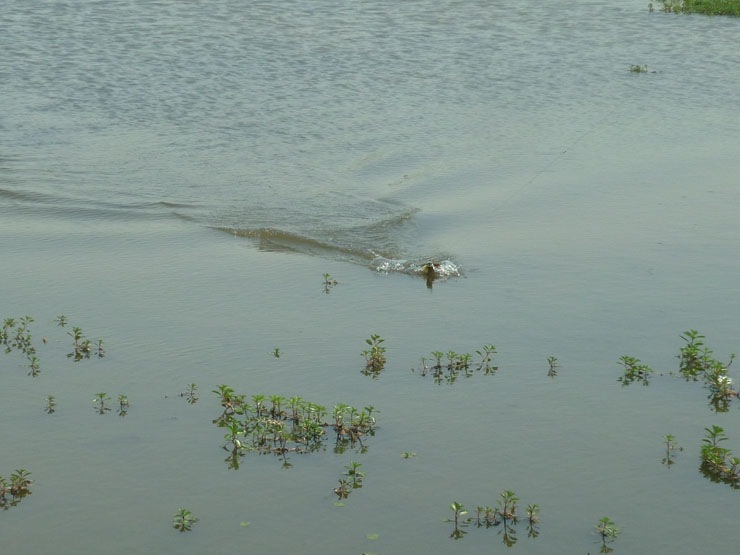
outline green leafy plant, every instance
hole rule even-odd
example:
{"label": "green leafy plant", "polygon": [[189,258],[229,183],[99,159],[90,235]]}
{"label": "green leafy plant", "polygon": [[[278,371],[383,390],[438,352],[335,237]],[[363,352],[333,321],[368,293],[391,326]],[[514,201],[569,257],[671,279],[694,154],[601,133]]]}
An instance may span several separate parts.
{"label": "green leafy plant", "polygon": [[29,369],[28,375],[34,377],[38,376],[40,369],[39,361],[36,355],[36,349],[32,342],[32,335],[30,330],[30,326],[35,320],[29,316],[23,316],[17,320],[14,318],[6,318],[0,331],[0,345],[4,346],[6,355],[15,351],[19,351],[25,355],[28,362],[27,366]]}
{"label": "green leafy plant", "polygon": [[662,10],[667,13],[697,13],[707,15],[723,15],[740,16],[740,3],[735,0],[661,0]]}
{"label": "green leafy plant", "polygon": [[631,65],[629,69],[630,72],[635,73],[647,73],[648,69],[647,65]]}
{"label": "green leafy plant", "polygon": [[539,536],[539,531],[536,525],[539,521],[539,506],[536,504],[531,504],[526,507],[527,521],[527,527],[528,537],[535,538]]}
{"label": "green leafy plant", "polygon": [[11,475],[9,481],[0,475],[0,509],[6,510],[17,505],[24,498],[31,493],[29,488],[33,482],[30,478],[30,472],[22,468],[14,471]]}
{"label": "green leafy plant", "polygon": [[111,410],[106,404],[110,399],[107,393],[103,392],[95,393],[95,397],[93,400],[95,410],[97,413],[102,415]]}
{"label": "green leafy plant", "polygon": [[187,404],[194,404],[198,402],[199,396],[197,389],[198,389],[196,383],[192,383],[187,386],[187,389],[179,394],[180,397],[185,397]]}
{"label": "green leafy plant", "polygon": [[190,531],[192,527],[199,519],[193,515],[193,513],[189,510],[184,508],[180,508],[173,516],[173,527],[181,532]]}
{"label": "green leafy plant", "polygon": [[636,381],[641,383],[646,386],[649,385],[649,377],[654,371],[648,366],[642,363],[639,359],[625,355],[619,358],[619,364],[624,367],[624,375],[617,380],[622,383],[624,387]]}
{"label": "green leafy plant", "polygon": [[557,377],[557,369],[559,366],[558,359],[553,356],[548,356],[547,360],[549,367],[547,375],[552,378]]}
{"label": "green leafy plant", "polygon": [[273,357],[276,358],[280,358],[280,350],[279,348],[275,348],[272,353]]}
{"label": "green leafy plant", "polygon": [[50,395],[49,394],[46,398],[45,412],[48,414],[53,414],[56,410],[56,405],[57,407],[56,401],[54,396]]}
{"label": "green leafy plant", "polygon": [[503,519],[515,519],[517,515],[516,514],[517,503],[519,502],[519,498],[515,494],[515,493],[509,490],[501,491],[499,502],[499,513]]}
{"label": "green leafy plant", "polygon": [[332,288],[338,284],[338,281],[329,274],[324,272],[323,276],[324,280],[323,284],[324,286],[324,291],[327,295],[331,290]]}
{"label": "green leafy plant", "polygon": [[8,507],[17,505],[23,498],[30,494],[30,486],[33,482],[30,479],[30,473],[25,469],[17,469],[11,474],[9,483],[5,478],[0,476],[0,508],[7,509]]}
{"label": "green leafy plant", "polygon": [[370,338],[365,340],[366,343],[370,348],[360,353],[365,357],[366,361],[365,372],[375,376],[383,370],[386,362],[386,348],[382,345],[385,341],[378,334],[372,334]]}
{"label": "green leafy plant", "polygon": [[339,499],[344,499],[348,498],[351,492],[352,487],[350,481],[346,479],[339,479],[339,485],[332,491],[337,495]]}
{"label": "green leafy plant", "polygon": [[740,488],[740,475],[737,470],[740,465],[740,458],[734,457],[730,449],[720,446],[720,443],[728,440],[723,428],[714,424],[712,427],[705,428],[705,437],[702,441],[701,452],[701,458],[702,462],[700,470],[706,477],[715,482],[722,482],[732,486],[735,489]]}
{"label": "green leafy plant", "polygon": [[421,357],[421,365],[418,369],[420,376],[432,375],[435,383],[439,384],[443,383],[452,384],[460,377],[470,378],[476,371],[481,371],[488,376],[494,374],[499,368],[493,364],[493,358],[496,353],[496,347],[492,345],[486,345],[475,353],[481,358],[474,365],[472,355],[468,353],[458,353],[450,349],[445,353],[441,351],[432,351],[431,356],[434,360],[434,364],[429,366],[425,357]]}
{"label": "green leafy plant", "polygon": [[461,518],[467,514],[468,512],[461,503],[455,501],[449,506],[453,512],[454,529],[450,536],[451,538],[456,539],[461,539],[466,532],[461,529],[463,525]]}
{"label": "green leafy plant", "polygon": [[674,464],[675,451],[683,451],[683,448],[677,444],[673,435],[668,434],[664,437],[665,451],[665,456],[662,460],[662,463],[668,466]]}
{"label": "green leafy plant", "polygon": [[360,453],[366,449],[362,439],[366,436],[375,434],[377,408],[368,405],[361,410],[344,403],[338,403],[332,409],[330,422],[326,407],[305,400],[299,396],[287,398],[280,395],[252,395],[252,403],[247,402],[245,395],[237,394],[230,386],[222,385],[213,391],[219,398],[224,411],[213,423],[225,429],[226,444],[224,448],[229,454],[226,461],[229,468],[238,469],[239,458],[250,452],[262,454],[272,454],[282,457],[284,469],[292,466],[286,457],[290,453],[304,454],[324,449],[328,430],[333,429],[336,435],[334,451],[339,454],[350,448],[359,447]]}
{"label": "green leafy plant", "polygon": [[353,489],[361,488],[363,484],[363,478],[367,475],[359,469],[363,464],[351,461],[349,466],[345,466],[346,474],[349,478],[351,485]]}
{"label": "green leafy plant", "polygon": [[596,526],[596,532],[600,537],[602,542],[601,553],[609,553],[614,550],[608,547],[607,543],[614,541],[620,532],[619,528],[617,528],[615,524],[610,518],[605,516],[599,520]]}
{"label": "green leafy plant", "polygon": [[127,396],[123,394],[118,394],[117,400],[119,405],[118,414],[121,416],[126,416],[128,412],[130,405],[129,400]]}

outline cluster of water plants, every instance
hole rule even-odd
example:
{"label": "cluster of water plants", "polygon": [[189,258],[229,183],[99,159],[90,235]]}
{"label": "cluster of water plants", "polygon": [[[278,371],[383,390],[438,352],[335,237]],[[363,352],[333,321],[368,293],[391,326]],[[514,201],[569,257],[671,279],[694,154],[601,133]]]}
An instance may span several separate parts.
{"label": "cluster of water plants", "polygon": [[[453,512],[453,518],[448,521],[454,523],[454,528],[449,537],[460,540],[467,532],[464,528],[472,525],[478,528],[487,528],[498,527],[503,543],[509,547],[517,543],[516,526],[520,520],[517,512],[519,499],[513,491],[505,490],[500,493],[495,507],[487,506],[476,506],[475,515],[465,518],[469,513],[462,504],[456,501],[449,506]],[[539,521],[539,505],[530,503],[525,509],[528,537],[536,538],[539,534],[536,525]]]}
{"label": "cluster of water plants", "polygon": [[[740,16],[740,0],[661,0],[661,11],[668,13],[698,13],[708,15],[729,15]],[[652,1],[649,5],[649,10],[654,12]]]}
{"label": "cluster of water plants", "polygon": [[[0,333],[0,343],[4,348],[6,354],[18,351],[24,354],[27,360],[28,376],[37,377],[40,373],[40,364],[36,348],[32,342],[32,334],[29,326],[34,322],[34,318],[28,315],[18,318],[5,318]],[[77,361],[94,356],[101,358],[105,355],[103,340],[99,339],[95,342],[87,338],[80,327],[73,327],[71,332],[66,333],[74,340],[72,351],[66,356]],[[65,327],[68,323],[66,316],[60,315],[54,321],[61,327]],[[43,338],[43,343],[47,343],[49,339]]]}
{"label": "cluster of water plants", "polygon": [[718,444],[728,439],[722,427],[714,425],[710,428],[705,428],[705,437],[702,441],[701,452],[701,470],[704,475],[713,481],[725,483],[730,485],[735,489],[740,489],[740,458],[733,455],[730,449],[722,447]]}
{"label": "cluster of water plants", "polygon": [[39,374],[40,370],[39,361],[36,355],[36,349],[32,343],[32,336],[29,326],[35,320],[29,316],[24,316],[17,319],[13,318],[5,318],[2,329],[0,329],[0,345],[4,346],[6,355],[14,351],[19,351],[25,355],[28,362],[29,375],[35,377]]}
{"label": "cluster of water plants", "polygon": [[[726,412],[729,408],[730,400],[739,396],[738,392],[733,388],[733,382],[727,373],[736,355],[730,354],[729,361],[725,363],[714,358],[713,353],[705,344],[705,336],[692,328],[679,336],[684,342],[677,357],[679,361],[678,373],[687,381],[703,381],[710,393],[709,397],[710,403],[716,412]],[[636,358],[625,355],[619,358],[619,364],[624,367],[624,375],[617,379],[626,386],[636,381],[648,386],[650,376],[654,373],[653,369]]]}
{"label": "cluster of water plants", "polygon": [[[87,338],[80,327],[76,326],[72,326],[72,331],[66,333],[74,340],[73,351],[67,354],[68,358],[73,358],[76,362],[86,358],[90,358],[93,354],[101,359],[105,354],[103,347],[103,340],[99,339],[94,343],[91,339]],[[66,316],[60,315],[55,320],[58,326],[65,327],[68,323]]]}
{"label": "cluster of water plants", "polygon": [[648,69],[647,65],[638,65],[634,64],[630,66],[629,71],[633,73],[647,73]]}
{"label": "cluster of water plants", "polygon": [[226,430],[224,448],[229,454],[226,461],[230,468],[239,468],[239,458],[248,452],[256,452],[260,454],[272,454],[282,457],[284,467],[291,467],[286,456],[289,452],[303,454],[325,449],[329,430],[334,431],[334,452],[341,453],[350,448],[365,452],[364,437],[375,435],[376,415],[378,411],[371,405],[360,410],[345,403],[336,404],[330,412],[325,406],[307,401],[298,396],[288,398],[278,395],[253,395],[249,403],[245,394],[238,394],[229,386],[220,384],[214,392],[219,398],[223,411],[213,422]]}
{"label": "cluster of water plants", "polygon": [[452,384],[460,377],[470,378],[475,372],[481,372],[485,375],[492,375],[496,373],[499,367],[494,364],[494,357],[497,353],[495,345],[484,345],[482,349],[476,351],[478,358],[474,360],[470,353],[460,353],[450,350],[446,352],[440,351],[431,351],[431,358],[421,357],[421,363],[419,368],[411,371],[418,371],[421,376],[431,375],[437,384],[445,383]]}
{"label": "cluster of water plants", "polygon": [[6,510],[19,504],[21,500],[30,494],[30,487],[33,482],[30,478],[30,472],[25,469],[16,469],[10,476],[10,481],[0,475],[0,508]]}
{"label": "cluster of water plants", "polygon": [[644,364],[639,359],[626,355],[622,355],[619,360],[619,364],[624,367],[624,375],[617,380],[626,386],[636,381],[646,386],[649,385],[649,377],[653,372],[652,368]]}
{"label": "cluster of water plants", "polygon": [[[94,409],[97,414],[105,414],[111,411],[111,407],[107,404],[111,401],[111,397],[105,392],[100,392],[95,394],[93,401]],[[118,405],[117,414],[122,417],[127,415],[130,405],[128,397],[123,394],[117,395],[117,401]]]}

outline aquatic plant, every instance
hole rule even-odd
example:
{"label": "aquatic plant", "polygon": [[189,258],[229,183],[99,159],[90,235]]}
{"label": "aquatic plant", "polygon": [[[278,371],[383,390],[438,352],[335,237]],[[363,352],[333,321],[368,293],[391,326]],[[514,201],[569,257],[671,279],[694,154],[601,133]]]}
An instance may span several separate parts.
{"label": "aquatic plant", "polygon": [[434,365],[428,366],[426,357],[421,357],[421,366],[417,369],[412,368],[412,372],[417,370],[422,377],[432,373],[435,383],[440,384],[444,382],[452,384],[461,376],[468,378],[472,376],[475,371],[481,371],[486,375],[493,375],[499,368],[493,364],[493,358],[496,353],[496,347],[492,345],[485,345],[482,349],[475,352],[480,358],[477,363],[477,367],[473,369],[472,355],[468,353],[458,353],[450,349],[446,353],[436,350],[431,352],[431,356],[434,360]]}
{"label": "aquatic plant", "polygon": [[40,369],[39,361],[36,355],[36,349],[32,342],[32,336],[29,325],[35,321],[31,316],[23,316],[17,320],[14,318],[6,318],[0,331],[0,345],[4,345],[6,355],[15,351],[19,351],[25,355],[28,362],[27,366],[29,369],[28,375],[34,377],[38,376]]}
{"label": "aquatic plant", "polygon": [[93,400],[95,410],[97,413],[102,415],[111,410],[106,404],[110,399],[107,393],[103,392],[95,393],[95,397]]}
{"label": "aquatic plant", "polygon": [[416,453],[407,451],[402,453],[402,458],[407,459],[412,458],[416,456]]}
{"label": "aquatic plant", "polygon": [[280,350],[279,348],[275,348],[272,353],[273,357],[276,358],[280,358]]}
{"label": "aquatic plant", "polygon": [[340,499],[344,499],[348,498],[351,491],[351,485],[349,480],[345,479],[338,479],[339,486],[333,489],[334,492]]}
{"label": "aquatic plant", "polygon": [[552,378],[557,377],[557,369],[559,365],[557,358],[553,356],[548,356],[547,360],[549,367],[547,375]]}
{"label": "aquatic plant", "polygon": [[500,498],[498,501],[500,507],[499,512],[503,519],[516,519],[516,510],[519,499],[515,494],[515,493],[509,490],[505,490],[500,494]]}
{"label": "aquatic plant", "polygon": [[28,366],[29,370],[28,375],[33,377],[37,377],[40,372],[39,359],[34,355],[29,355],[29,362]]}
{"label": "aquatic plant", "polygon": [[692,379],[696,380],[699,375],[704,371],[711,357],[711,352],[705,346],[703,341],[705,337],[697,331],[692,329],[679,336],[684,340],[686,344],[680,348],[679,361],[679,371],[687,380]]}
{"label": "aquatic plant", "polygon": [[123,394],[119,394],[117,398],[118,404],[119,402],[119,407],[118,412],[119,416],[126,416],[130,405],[129,400],[127,396]]}
{"label": "aquatic plant", "polygon": [[536,525],[539,521],[539,506],[536,504],[531,504],[526,507],[527,521],[527,527],[528,537],[535,538],[539,536],[539,531]]}
{"label": "aquatic plant", "polygon": [[291,466],[286,459],[289,452],[302,454],[324,449],[328,429],[333,429],[336,435],[334,451],[340,453],[349,448],[359,447],[360,452],[364,452],[363,436],[374,435],[377,410],[372,406],[365,407],[361,410],[344,403],[335,404],[331,413],[332,421],[326,421],[329,415],[325,406],[306,401],[298,396],[287,398],[280,395],[252,395],[252,403],[246,402],[246,395],[236,394],[232,388],[222,384],[215,391],[224,409],[221,415],[212,422],[218,426],[226,429],[224,449],[230,453],[226,463],[232,468],[238,468],[238,458],[249,452],[256,452],[260,454],[272,454],[282,457],[285,469]]}
{"label": "aquatic plant", "polygon": [[180,397],[185,397],[187,404],[194,404],[198,401],[199,397],[197,390],[197,385],[194,383],[192,383],[187,386],[187,389],[179,394]]}
{"label": "aquatic plant", "polygon": [[386,350],[382,345],[384,341],[378,334],[372,334],[369,339],[364,340],[370,348],[361,352],[366,360],[365,372],[375,375],[382,371],[386,362],[386,358],[385,354]]}
{"label": "aquatic plant", "polygon": [[56,401],[54,396],[50,395],[49,394],[46,398],[45,412],[48,414],[53,414],[56,410],[56,405],[57,407]]}
{"label": "aquatic plant", "polygon": [[324,286],[324,291],[327,295],[331,290],[332,288],[338,284],[338,281],[329,274],[324,272],[323,276],[324,280],[323,284]]}
{"label": "aquatic plant", "polygon": [[702,463],[700,467],[701,472],[712,481],[725,483],[730,485],[736,489],[740,488],[740,475],[739,471],[740,463],[740,458],[733,456],[731,450],[720,446],[720,442],[727,441],[728,439],[722,427],[714,425],[710,428],[705,428],[705,437],[702,441],[701,451],[701,457]]}
{"label": "aquatic plant", "polygon": [[675,451],[683,451],[683,448],[677,444],[673,435],[667,434],[664,438],[665,450],[665,456],[662,460],[662,463],[668,466],[674,464]]}
{"label": "aquatic plant", "polygon": [[620,532],[619,528],[617,528],[615,524],[609,517],[605,516],[599,520],[595,528],[597,533],[600,537],[602,542],[601,553],[609,553],[614,550],[608,547],[607,544],[614,541]]}
{"label": "aquatic plant", "polygon": [[359,469],[363,464],[352,461],[351,460],[350,465],[344,466],[347,470],[346,474],[349,478],[353,489],[361,488],[363,479],[367,475]]}
{"label": "aquatic plant", "polygon": [[[517,541],[517,532],[516,527],[519,521],[516,511],[519,499],[513,491],[504,490],[497,501],[497,507],[493,508],[489,505],[476,507],[475,517],[466,519],[465,523],[475,523],[477,528],[488,528],[497,527],[503,543],[511,548]],[[536,525],[539,521],[539,505],[531,504],[526,507],[528,537],[536,538],[540,535]],[[450,537],[458,540],[464,533],[460,528],[459,516],[458,521]],[[452,511],[465,511],[461,503],[456,502],[451,505]]]}
{"label": "aquatic plant", "polygon": [[649,385],[649,375],[653,373],[653,370],[648,366],[642,363],[639,359],[625,355],[619,358],[619,364],[624,367],[624,375],[617,380],[622,383],[624,387],[636,381],[640,382],[645,386]]}
{"label": "aquatic plant", "polygon": [[695,13],[707,15],[723,15],[740,16],[740,2],[736,0],[661,0],[662,10],[667,13]]}
{"label": "aquatic plant", "polygon": [[629,69],[630,72],[635,73],[647,73],[648,69],[647,65],[631,65]]}
{"label": "aquatic plant", "polygon": [[726,412],[729,408],[729,402],[732,397],[737,397],[739,393],[734,390],[732,380],[728,375],[728,370],[736,356],[732,352],[728,362],[724,363],[715,359],[712,352],[704,343],[705,336],[693,329],[685,332],[680,336],[686,344],[680,348],[679,359],[679,373],[688,381],[697,381],[701,378],[706,386],[710,391],[710,404],[716,412]]}
{"label": "aquatic plant", "polygon": [[468,512],[461,503],[455,501],[449,506],[453,512],[453,519],[450,520],[454,523],[454,527],[453,531],[450,536],[451,538],[456,539],[460,539],[466,532],[461,529],[462,523],[460,519],[468,513]]}
{"label": "aquatic plant", "polygon": [[17,505],[21,500],[31,493],[29,488],[33,482],[30,478],[30,472],[23,468],[15,470],[11,475],[9,483],[6,478],[0,476],[0,508],[6,510]]}
{"label": "aquatic plant", "polygon": [[72,358],[76,363],[83,359],[87,359],[94,355],[98,358],[102,358],[106,355],[103,346],[103,339],[98,339],[97,343],[93,343],[93,341],[85,336],[82,329],[78,326],[73,326],[71,331],[66,334],[73,338],[73,351],[67,354],[67,358]]}
{"label": "aquatic plant", "polygon": [[184,508],[180,508],[173,516],[173,527],[181,532],[190,531],[193,525],[194,524],[199,521],[199,518],[195,517],[191,511]]}

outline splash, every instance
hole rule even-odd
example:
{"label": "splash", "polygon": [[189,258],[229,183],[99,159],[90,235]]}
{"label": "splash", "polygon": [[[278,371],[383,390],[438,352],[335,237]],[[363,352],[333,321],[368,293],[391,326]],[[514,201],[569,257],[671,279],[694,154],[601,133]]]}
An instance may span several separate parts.
{"label": "splash", "polygon": [[460,267],[453,262],[447,259],[439,261],[431,260],[427,259],[422,262],[418,261],[411,261],[403,259],[394,259],[377,256],[372,261],[370,266],[377,271],[385,273],[396,272],[414,275],[424,276],[427,280],[428,284],[432,281],[439,279],[447,279],[451,277],[460,277],[462,274]]}

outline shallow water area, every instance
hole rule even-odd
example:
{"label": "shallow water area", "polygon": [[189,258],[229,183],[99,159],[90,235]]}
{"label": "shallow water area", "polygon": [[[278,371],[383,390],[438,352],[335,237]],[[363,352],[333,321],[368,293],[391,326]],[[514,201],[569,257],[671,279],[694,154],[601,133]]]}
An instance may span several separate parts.
{"label": "shallow water area", "polygon": [[[737,19],[650,14],[641,2],[576,1],[566,6],[536,2],[318,2],[184,3],[166,0],[145,6],[130,2],[20,3],[0,14],[0,90],[6,109],[0,119],[0,319],[29,315],[41,373],[33,379],[22,352],[0,353],[0,476],[22,467],[32,472],[31,495],[0,513],[1,545],[10,553],[231,553],[237,551],[336,553],[595,553],[601,547],[593,527],[607,515],[622,529],[613,553],[734,554],[738,490],[701,474],[699,451],[707,426],[723,426],[733,453],[740,451],[739,399],[717,413],[708,402],[706,386],[677,377],[680,334],[696,328],[719,361],[738,350],[740,191],[737,187],[740,71]],[[378,409],[376,434],[362,439],[367,449],[336,452],[331,431],[324,451],[280,457],[247,452],[233,470],[224,447],[226,430],[212,424],[222,411],[213,390],[223,383],[246,395],[295,395],[330,408],[339,403]],[[493,507],[504,489],[520,497],[516,546],[505,547],[501,527],[466,526],[461,540],[451,539],[450,502]],[[437,351],[472,355],[472,371],[436,380],[430,369]],[[655,370],[648,386],[619,384],[621,355],[636,356]],[[362,463],[365,483],[338,506],[334,488],[352,461]],[[73,361],[72,325],[105,346],[105,356]],[[375,333],[382,339],[388,361],[380,373],[366,372],[364,350]],[[172,514],[184,506],[201,519],[185,534],[172,529]],[[537,537],[528,536],[523,509],[533,502],[542,508]],[[496,372],[476,371],[480,351],[494,344]],[[672,465],[662,464],[667,433],[683,447]],[[94,400],[101,391],[110,396],[110,410],[98,415]],[[201,398],[193,405],[180,395],[194,382]],[[423,275],[429,261],[441,264],[436,280]],[[124,393],[131,403],[120,417],[116,398]],[[46,396],[56,397],[56,412],[44,413]],[[558,358],[557,376],[547,376],[550,356]],[[632,74],[631,64],[647,64],[648,74]]]}

